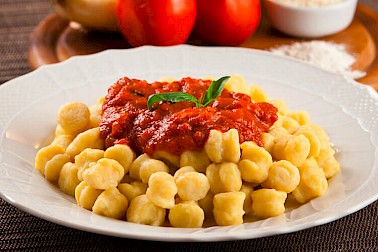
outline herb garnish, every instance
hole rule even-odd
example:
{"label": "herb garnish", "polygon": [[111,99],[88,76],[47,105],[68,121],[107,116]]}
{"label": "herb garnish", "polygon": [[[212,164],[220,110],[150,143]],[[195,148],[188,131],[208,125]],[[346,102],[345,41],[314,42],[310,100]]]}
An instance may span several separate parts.
{"label": "herb garnish", "polygon": [[184,92],[171,92],[155,94],[148,96],[147,106],[150,111],[152,106],[156,102],[164,101],[175,102],[173,103],[184,101],[195,103],[197,108],[206,106],[213,102],[216,98],[220,96],[224,88],[225,83],[231,76],[224,76],[212,82],[208,89],[205,93],[202,99],[196,99],[194,96]]}

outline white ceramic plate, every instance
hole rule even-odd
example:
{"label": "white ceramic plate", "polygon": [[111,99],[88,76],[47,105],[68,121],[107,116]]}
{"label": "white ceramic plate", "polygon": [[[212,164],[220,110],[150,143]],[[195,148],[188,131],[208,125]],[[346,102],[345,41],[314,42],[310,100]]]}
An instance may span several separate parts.
{"label": "white ceramic plate", "polygon": [[[284,58],[260,51],[236,48],[205,48],[185,46],[159,48],[147,47],[124,50],[112,50],[89,56],[76,57],[59,64],[43,67],[31,73],[3,84],[0,88],[0,194],[2,198],[19,208],[36,216],[62,225],[87,231],[115,236],[149,240],[172,241],[216,241],[255,238],[291,232],[330,222],[352,213],[377,200],[378,194],[378,95],[374,90],[338,75],[331,74],[301,62]],[[200,229],[181,229],[140,225],[98,216],[77,206],[74,199],[64,194],[55,186],[46,181],[34,167],[34,157],[37,151],[46,141],[47,136],[54,130],[57,109],[63,104],[70,101],[81,101],[91,104],[99,97],[104,95],[110,85],[120,77],[124,76],[147,79],[151,81],[170,76],[178,78],[186,76],[199,77],[213,76],[218,77],[235,73],[242,74],[248,82],[258,83],[271,97],[286,100],[291,110],[303,109],[310,112],[313,121],[325,128],[338,151],[337,156],[343,171],[333,178],[326,194],[298,208],[292,209],[281,216],[251,223],[227,227],[215,227]]]}

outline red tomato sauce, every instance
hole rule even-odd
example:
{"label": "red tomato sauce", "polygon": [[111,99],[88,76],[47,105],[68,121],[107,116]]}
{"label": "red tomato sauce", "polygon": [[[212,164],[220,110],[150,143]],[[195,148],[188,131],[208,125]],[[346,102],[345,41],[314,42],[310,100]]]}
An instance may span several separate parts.
{"label": "red tomato sauce", "polygon": [[171,103],[167,102],[161,102],[154,104],[152,111],[147,109],[147,99],[152,94],[170,92],[186,92],[198,98],[202,97],[212,81],[189,78],[189,77],[171,83],[163,82],[156,82],[149,84],[145,80],[130,79],[124,76],[109,88],[103,104],[103,113],[100,123],[101,136],[105,139],[106,148],[116,144],[128,144],[137,154],[146,153],[152,155],[157,151],[166,151],[170,153],[179,155],[186,150],[202,150],[212,128],[224,132],[235,127],[239,133],[240,143],[247,141],[253,141],[261,146],[261,134],[269,129],[277,119],[277,108],[269,103],[253,103],[248,95],[228,91],[224,89],[221,95],[207,107],[196,108],[194,103],[186,102]]}

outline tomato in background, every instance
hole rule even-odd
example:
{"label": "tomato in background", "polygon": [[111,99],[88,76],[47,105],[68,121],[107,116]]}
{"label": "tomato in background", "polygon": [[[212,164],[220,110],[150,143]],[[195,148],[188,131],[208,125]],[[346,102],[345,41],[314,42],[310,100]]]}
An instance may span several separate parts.
{"label": "tomato in background", "polygon": [[131,46],[153,45],[160,46],[166,46],[185,43],[191,33],[196,17],[196,0],[118,0],[117,12],[117,16],[121,31]]}
{"label": "tomato in background", "polygon": [[249,38],[258,27],[261,17],[261,13],[260,0],[197,0],[197,16],[194,30],[195,34],[205,41],[218,45],[234,46],[239,45]]}

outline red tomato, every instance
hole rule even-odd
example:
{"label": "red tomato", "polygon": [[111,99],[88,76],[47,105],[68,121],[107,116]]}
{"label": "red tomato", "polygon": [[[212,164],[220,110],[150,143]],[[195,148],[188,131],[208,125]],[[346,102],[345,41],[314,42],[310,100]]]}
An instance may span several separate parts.
{"label": "red tomato", "polygon": [[259,24],[261,16],[260,0],[197,0],[197,17],[194,29],[194,32],[203,40],[219,45],[239,45],[242,43],[255,31]]}
{"label": "red tomato", "polygon": [[189,36],[194,25],[196,14],[196,0],[118,0],[118,4],[117,15],[121,30],[124,36],[132,46],[150,45],[165,46],[185,43]]}

